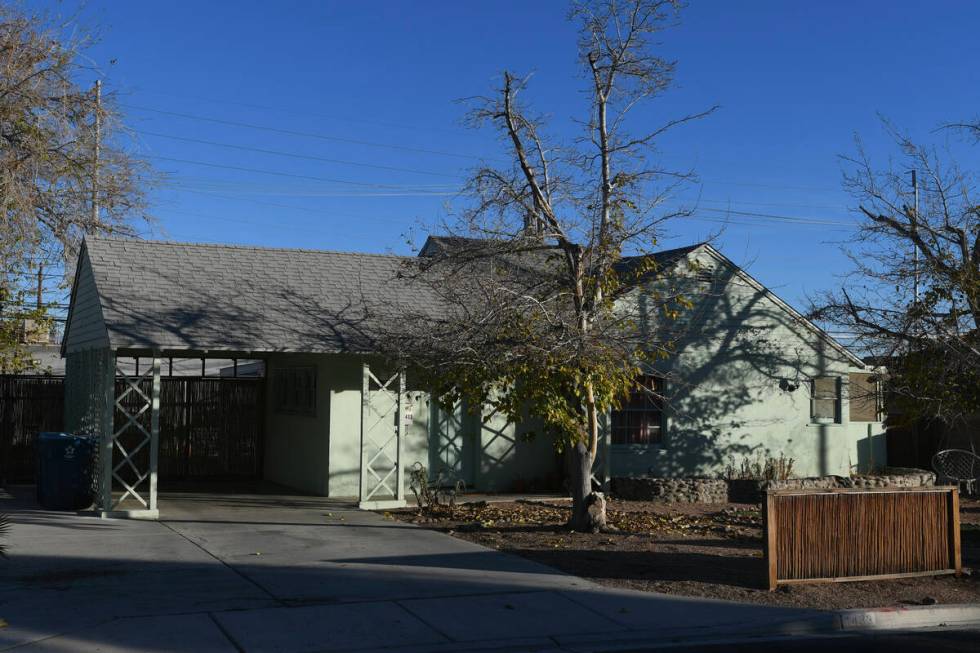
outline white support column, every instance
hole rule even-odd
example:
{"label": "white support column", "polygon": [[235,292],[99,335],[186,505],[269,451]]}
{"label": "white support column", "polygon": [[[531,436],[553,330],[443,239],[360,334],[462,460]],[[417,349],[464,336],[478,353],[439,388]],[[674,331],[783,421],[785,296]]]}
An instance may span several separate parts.
{"label": "white support column", "polygon": [[159,446],[160,417],[161,371],[162,362],[158,352],[154,352],[152,367],[151,414],[151,425],[149,461],[149,511],[158,512],[157,499],[158,466]]}
{"label": "white support column", "polygon": [[[128,376],[122,369],[115,367],[123,386],[119,394],[112,393],[111,408],[122,417],[117,425],[110,421],[110,437],[107,450],[103,452],[109,462],[107,485],[103,489],[108,499],[101,516],[146,519],[157,519],[159,515],[157,504],[157,468],[158,462],[161,359],[158,352],[154,352],[153,363],[145,373]],[[112,496],[112,486],[115,482],[123,491],[119,497]]]}
{"label": "white support column", "polygon": [[404,430],[403,398],[405,385],[404,372],[399,371],[383,381],[373,374],[368,364],[363,364],[362,398],[359,508],[372,510],[403,507],[406,503],[404,497],[404,480],[402,466],[402,438]]}
{"label": "white support column", "polygon": [[363,504],[368,498],[368,478],[367,480],[368,458],[366,453],[367,445],[366,440],[370,407],[370,381],[371,373],[368,363],[362,363],[362,404],[360,430],[360,461],[359,502]]}
{"label": "white support column", "polygon": [[405,432],[405,412],[404,408],[406,384],[405,371],[399,371],[398,388],[398,395],[396,405],[397,414],[396,421],[396,478],[397,489],[396,490],[396,501],[404,505],[405,503],[404,490],[403,465],[402,461],[403,453],[403,436]]}

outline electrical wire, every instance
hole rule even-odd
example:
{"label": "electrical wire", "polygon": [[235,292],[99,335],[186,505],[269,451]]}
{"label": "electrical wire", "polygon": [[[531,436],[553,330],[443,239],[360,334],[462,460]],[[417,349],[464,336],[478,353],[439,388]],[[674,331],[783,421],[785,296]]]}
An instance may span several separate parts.
{"label": "electrical wire", "polygon": [[[209,162],[154,155],[148,155],[147,158],[194,165],[276,176],[351,185],[371,188],[397,190],[414,188],[409,186],[381,184],[329,178],[259,169]],[[445,195],[457,195],[457,191],[441,193]]]}
{"label": "electrical wire", "polygon": [[486,158],[474,155],[465,154],[407,146],[348,138],[316,133],[272,127],[199,115],[176,112],[135,105],[121,104],[122,107],[164,115],[199,121],[264,131],[321,140],[402,151],[474,160],[486,160]]}
{"label": "electrical wire", "polygon": [[462,180],[460,176],[451,174],[413,168],[409,168],[381,165],[293,153],[239,145],[228,143],[178,136],[145,130],[135,130],[137,133],[174,140],[225,148],[299,159],[347,165],[390,171],[443,177]]}

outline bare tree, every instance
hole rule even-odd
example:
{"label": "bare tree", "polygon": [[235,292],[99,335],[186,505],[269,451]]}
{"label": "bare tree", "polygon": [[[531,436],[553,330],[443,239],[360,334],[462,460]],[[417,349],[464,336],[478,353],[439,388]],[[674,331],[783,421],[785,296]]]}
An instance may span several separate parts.
{"label": "bare tree", "polygon": [[84,63],[81,53],[89,41],[75,36],[64,36],[74,31],[43,16],[21,13],[7,6],[0,6],[0,198],[2,205],[0,237],[0,367],[15,369],[24,359],[17,352],[17,325],[27,318],[38,319],[43,317],[36,307],[25,308],[25,298],[33,292],[34,276],[39,264],[57,269],[72,259],[82,236],[87,233],[134,234],[133,219],[143,214],[148,167],[123,147],[123,132],[111,95],[99,98],[94,88],[80,85],[83,74],[96,75]]}
{"label": "bare tree", "polygon": [[473,199],[445,229],[450,237],[434,240],[419,264],[404,271],[425,286],[441,317],[433,318],[431,310],[402,317],[387,339],[391,350],[419,372],[447,404],[463,399],[469,406],[485,406],[516,421],[535,420],[569,456],[573,513],[570,524],[575,530],[596,531],[605,528],[605,501],[591,486],[602,416],[639,388],[637,378],[649,363],[667,354],[670,345],[653,337],[651,320],[668,318],[687,303],[683,295],[661,284],[647,284],[658,263],[647,254],[655,245],[665,222],[688,212],[664,207],[676,188],[693,180],[692,172],[667,170],[657,163],[656,142],[668,130],[711,113],[712,109],[682,117],[640,134],[631,133],[628,117],[671,87],[675,64],[653,53],[653,38],[675,21],[681,3],[664,0],[602,0],[575,5],[570,17],[581,25],[577,56],[585,74],[588,105],[584,107],[580,138],[563,144],[550,137],[545,118],[531,113],[522,98],[530,80],[505,70],[500,88],[493,96],[474,99],[470,123],[495,130],[509,152],[510,166],[486,166],[474,171],[465,196]]}
{"label": "bare tree", "polygon": [[[977,203],[974,176],[959,168],[951,154],[918,144],[885,122],[902,157],[883,169],[875,167],[859,142],[856,155],[846,158],[845,186],[856,200],[863,223],[845,249],[855,266],[845,286],[837,291],[824,293],[813,301],[812,314],[816,318],[853,333],[858,345],[886,367],[885,387],[910,417],[938,418],[953,421],[980,411],[980,335],[977,330],[980,315],[980,207]],[[913,170],[918,184],[918,207],[911,187]],[[970,125],[964,127],[980,135],[980,125]]]}

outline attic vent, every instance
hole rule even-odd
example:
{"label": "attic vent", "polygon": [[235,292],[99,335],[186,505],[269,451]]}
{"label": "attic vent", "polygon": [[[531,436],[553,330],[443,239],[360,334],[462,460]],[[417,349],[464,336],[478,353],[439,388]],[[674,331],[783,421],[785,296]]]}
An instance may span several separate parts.
{"label": "attic vent", "polygon": [[714,269],[700,269],[695,274],[695,278],[699,283],[712,284],[715,282],[716,278]]}

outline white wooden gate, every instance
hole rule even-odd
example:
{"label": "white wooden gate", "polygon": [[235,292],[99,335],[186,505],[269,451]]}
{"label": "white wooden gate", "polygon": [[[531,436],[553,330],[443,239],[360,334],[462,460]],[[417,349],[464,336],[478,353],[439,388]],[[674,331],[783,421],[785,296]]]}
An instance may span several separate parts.
{"label": "white wooden gate", "polygon": [[363,368],[359,507],[363,509],[385,509],[405,506],[402,455],[402,436],[404,432],[403,404],[405,393],[405,376],[403,371],[397,372],[382,382],[371,370],[366,362]]}

